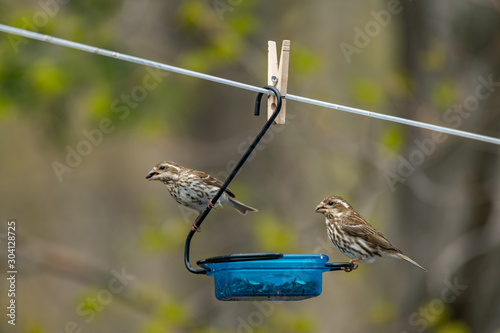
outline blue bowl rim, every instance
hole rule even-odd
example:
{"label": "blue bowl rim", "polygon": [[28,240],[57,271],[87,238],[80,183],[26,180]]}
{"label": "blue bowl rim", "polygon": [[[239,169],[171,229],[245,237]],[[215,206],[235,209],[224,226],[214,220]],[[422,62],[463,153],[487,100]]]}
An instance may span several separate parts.
{"label": "blue bowl rim", "polygon": [[[284,254],[275,252],[273,253],[245,253],[224,255],[203,259],[198,261],[197,264],[207,270],[207,275],[212,275],[213,271],[228,271],[226,270],[237,271],[242,269],[246,270],[271,269],[277,269],[279,270],[288,268],[287,263],[290,263],[294,269],[300,269],[300,267],[295,265],[293,262],[301,259],[310,259],[313,261],[301,268],[305,269],[319,269],[323,271],[332,271],[341,270],[344,268],[352,268],[354,265],[348,262],[332,263],[328,263],[329,257],[324,254]],[[252,267],[250,263],[246,264],[243,262],[254,261],[261,261],[265,262],[268,261],[278,260],[279,264],[277,266],[273,266],[271,262],[263,267]],[[238,267],[238,263],[244,266]]]}
{"label": "blue bowl rim", "polygon": [[268,260],[279,259],[283,257],[283,254],[278,252],[271,253],[249,253],[231,254],[219,256],[211,257],[197,261],[198,265],[214,263],[231,262],[249,261],[262,260]]}

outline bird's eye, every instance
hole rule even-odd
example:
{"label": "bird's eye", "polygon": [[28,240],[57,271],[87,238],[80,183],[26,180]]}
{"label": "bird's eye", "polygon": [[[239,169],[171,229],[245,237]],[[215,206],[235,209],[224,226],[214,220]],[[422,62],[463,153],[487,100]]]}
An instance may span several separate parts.
{"label": "bird's eye", "polygon": [[163,170],[165,169],[165,166],[162,166],[158,169]]}
{"label": "bird's eye", "polygon": [[331,200],[328,204],[330,206],[332,206],[334,204]]}

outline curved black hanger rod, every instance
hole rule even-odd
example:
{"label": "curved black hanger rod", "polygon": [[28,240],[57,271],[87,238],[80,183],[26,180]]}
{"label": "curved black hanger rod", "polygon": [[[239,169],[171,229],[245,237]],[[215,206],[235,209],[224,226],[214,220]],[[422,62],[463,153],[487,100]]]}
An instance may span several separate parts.
{"label": "curved black hanger rod", "polygon": [[[217,201],[226,189],[258,144],[267,131],[271,126],[277,117],[281,109],[282,101],[282,97],[278,89],[273,86],[265,86],[264,88],[273,92],[277,99],[276,109],[266,123],[240,160],[234,168],[217,193],[212,199],[212,203],[215,205]],[[184,258],[186,268],[191,272],[195,274],[205,274],[208,272],[204,269],[196,269],[192,267],[189,260],[189,256],[191,240],[196,231],[191,230],[188,235],[186,240]],[[211,210],[208,206],[200,215],[194,225],[199,228],[202,223]],[[258,116],[260,112],[260,105],[262,97],[265,93],[259,93],[257,96],[255,106],[255,115]]]}

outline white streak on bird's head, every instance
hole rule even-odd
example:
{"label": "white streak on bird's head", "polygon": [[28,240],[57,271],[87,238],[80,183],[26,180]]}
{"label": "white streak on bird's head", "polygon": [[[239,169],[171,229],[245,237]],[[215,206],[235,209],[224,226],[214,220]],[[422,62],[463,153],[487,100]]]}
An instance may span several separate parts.
{"label": "white streak on bird's head", "polygon": [[165,161],[157,164],[148,174],[145,179],[152,180],[158,180],[163,182],[176,181],[179,177],[179,175],[183,167],[173,162],[169,161]]}
{"label": "white streak on bird's head", "polygon": [[339,196],[333,195],[322,200],[322,202],[315,208],[316,212],[330,215],[334,217],[340,217],[349,212],[353,210],[349,203],[343,198]]}

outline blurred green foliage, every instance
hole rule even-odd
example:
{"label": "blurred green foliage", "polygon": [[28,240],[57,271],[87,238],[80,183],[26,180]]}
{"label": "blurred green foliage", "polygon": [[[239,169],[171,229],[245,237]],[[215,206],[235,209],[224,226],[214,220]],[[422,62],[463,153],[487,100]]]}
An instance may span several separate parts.
{"label": "blurred green foliage", "polygon": [[154,313],[149,321],[144,326],[141,331],[145,333],[157,333],[176,332],[185,327],[192,326],[193,319],[182,305],[179,300],[166,299],[162,301],[162,303],[157,306]]}
{"label": "blurred green foliage", "polygon": [[27,324],[25,330],[26,333],[46,333],[47,331],[42,328],[40,324],[32,322],[32,323]]}
{"label": "blurred green foliage", "polygon": [[438,328],[437,328],[435,332],[438,333],[472,333],[472,331],[465,322],[459,321],[451,321],[445,323]]}
{"label": "blurred green foliage", "polygon": [[355,100],[362,104],[367,108],[371,108],[376,109],[384,102],[384,98],[385,94],[381,85],[377,82],[372,80],[361,78],[353,78],[350,84],[350,90]]}
{"label": "blurred green foliage", "polygon": [[258,248],[262,250],[262,252],[288,252],[294,249],[294,244],[296,243],[295,234],[292,229],[287,226],[286,222],[281,220],[276,216],[271,213],[263,212],[254,218],[256,219],[254,230],[254,237],[258,242]]}
{"label": "blurred green foliage", "polygon": [[316,322],[315,318],[311,313],[303,312],[299,312],[287,311],[283,309],[278,305],[276,311],[269,319],[269,325],[263,328],[262,332],[270,333],[275,332],[293,332],[297,333],[310,332],[315,332],[318,326]]}
{"label": "blurred green foliage", "polygon": [[383,147],[395,153],[399,152],[403,145],[406,139],[406,132],[401,125],[390,124],[385,126],[384,125],[384,129],[381,133],[380,143],[381,143]]}
{"label": "blurred green foliage", "polygon": [[[322,61],[319,55],[311,50],[303,46],[299,45],[293,45],[293,52],[291,49],[290,63],[289,65],[293,70],[294,75],[302,76],[303,75],[312,76],[319,71],[322,66]],[[276,45],[280,48],[282,46]]]}
{"label": "blurred green foliage", "polygon": [[140,243],[145,250],[163,252],[171,250],[176,250],[182,247],[184,239],[187,234],[186,229],[187,225],[178,219],[170,220],[160,224],[150,225],[146,224],[141,227]]}
{"label": "blurred green foliage", "polygon": [[444,113],[453,103],[457,99],[458,95],[456,88],[455,81],[451,80],[442,80],[435,83],[433,89],[432,98],[432,102],[435,107],[440,110]]}
{"label": "blurred green foliage", "polygon": [[445,45],[441,42],[437,40],[431,40],[427,48],[419,53],[419,63],[422,69],[431,72],[436,73],[441,71],[444,66],[446,59],[446,52]]}
{"label": "blurred green foliage", "polygon": [[153,197],[148,197],[141,201],[140,208],[141,216],[140,233],[139,238],[141,247],[146,250],[159,252],[172,251],[181,248],[188,231],[189,224],[179,216],[181,211],[176,211],[179,215],[173,214],[169,218],[165,219],[163,207],[165,200],[170,200],[169,195],[165,192],[165,197],[161,198]]}
{"label": "blurred green foliage", "polygon": [[[2,58],[0,65],[0,89],[5,92],[0,98],[0,121],[10,116],[29,117],[35,122],[50,117],[52,121],[43,121],[43,129],[58,147],[78,137],[79,131],[75,131],[71,119],[76,117],[87,123],[89,128],[96,127],[101,119],[108,118],[114,122],[138,128],[145,135],[161,135],[165,133],[183,133],[185,122],[195,100],[186,97],[200,82],[166,74],[161,83],[151,91],[147,91],[148,97],[125,105],[124,95],[130,96],[137,87],[142,87],[144,78],[150,73],[139,66],[23,38],[10,36],[0,40],[0,51]],[[196,46],[178,56],[178,66],[207,73],[237,62],[246,48],[244,37],[256,32],[258,22],[253,16],[239,10],[222,23],[208,2],[186,1],[177,10],[180,32],[197,40]],[[72,2],[58,8],[65,16],[57,15],[69,23],[63,26],[51,21],[43,26],[35,27],[39,32],[126,53],[114,44],[110,24],[101,20],[119,9],[118,3],[101,2],[101,4]],[[7,13],[6,23],[21,27],[34,20],[24,13],[37,12],[40,8],[27,6],[23,12]],[[124,105],[128,107],[127,117],[122,118],[117,108]],[[158,101],[167,99],[168,103],[158,110]],[[93,22],[81,20],[81,16],[92,15]],[[90,24],[94,33],[87,34]],[[120,124],[119,129],[128,128]],[[249,9],[253,5],[245,4]]]}
{"label": "blurred green foliage", "polygon": [[245,37],[258,32],[259,22],[253,15],[248,15],[254,5],[250,2],[242,2],[241,5],[245,10],[240,10],[232,12],[228,18],[221,21],[211,6],[211,2],[189,1],[184,1],[178,10],[179,17],[178,18],[183,33],[197,42],[187,53],[182,55],[180,66],[197,71],[208,72],[215,70],[218,68],[230,66],[238,61],[247,48],[245,44]]}
{"label": "blurred green foliage", "polygon": [[390,325],[396,318],[397,310],[396,304],[388,300],[380,299],[377,300],[370,306],[368,316],[370,322],[379,327],[386,327]]}

